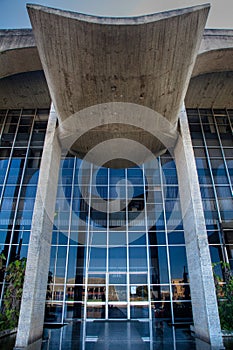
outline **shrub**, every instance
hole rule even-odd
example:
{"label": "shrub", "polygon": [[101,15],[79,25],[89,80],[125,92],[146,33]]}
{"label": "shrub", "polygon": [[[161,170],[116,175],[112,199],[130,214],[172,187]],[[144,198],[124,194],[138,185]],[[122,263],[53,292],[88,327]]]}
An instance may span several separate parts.
{"label": "shrub", "polygon": [[214,276],[216,291],[218,302],[219,315],[220,319],[221,327],[224,330],[233,330],[233,277],[231,269],[229,264],[221,261],[221,262],[212,264],[214,270],[215,266],[220,265],[222,269],[224,281],[226,283],[223,283],[221,277],[214,272]]}

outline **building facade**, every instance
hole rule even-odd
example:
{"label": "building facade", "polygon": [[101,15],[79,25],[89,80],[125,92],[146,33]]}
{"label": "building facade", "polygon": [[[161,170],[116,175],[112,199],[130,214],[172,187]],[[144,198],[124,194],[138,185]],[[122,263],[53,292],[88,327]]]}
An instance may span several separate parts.
{"label": "building facade", "polygon": [[[41,338],[44,324],[60,325],[75,320],[139,320],[162,321],[171,327],[177,323],[194,323],[196,335],[220,349],[222,344],[211,262],[233,262],[233,216],[232,187],[233,165],[233,99],[233,30],[204,30],[208,7],[204,6],[130,19],[112,19],[98,18],[35,6],[29,6],[29,13],[34,30],[1,30],[0,35],[1,44],[0,157],[1,179],[0,250],[6,258],[1,270],[1,302],[4,303],[5,278],[3,269],[16,259],[27,258],[27,265],[16,347],[22,349]],[[222,272],[219,264],[215,271],[222,277]]]}

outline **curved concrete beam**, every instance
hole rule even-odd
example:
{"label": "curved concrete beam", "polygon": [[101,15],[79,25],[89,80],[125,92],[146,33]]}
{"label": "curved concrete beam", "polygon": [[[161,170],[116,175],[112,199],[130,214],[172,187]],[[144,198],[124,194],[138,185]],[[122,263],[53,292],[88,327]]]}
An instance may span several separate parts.
{"label": "curved concrete beam", "polygon": [[36,47],[30,47],[26,48],[21,48],[13,49],[1,52],[0,57],[0,78],[5,78],[5,77],[20,73],[42,70],[42,66],[39,57],[38,52]]}
{"label": "curved concrete beam", "polygon": [[189,82],[201,40],[209,9],[209,5],[204,5],[178,10],[132,18],[105,18],[89,16],[66,11],[57,10],[37,5],[28,5],[28,10],[34,33],[36,42],[52,99],[59,116],[59,121],[62,122],[72,114],[89,106],[109,102],[127,102],[139,104],[153,109],[165,116],[170,122],[176,125],[178,113],[181,107]]}
{"label": "curved concrete beam", "polygon": [[199,51],[193,71],[192,78],[196,76],[208,73],[220,72],[229,71],[233,71],[233,30],[206,29],[204,32]]}
{"label": "curved concrete beam", "polygon": [[224,72],[220,72],[210,73],[197,76],[191,79],[187,93],[185,99],[185,104],[186,108],[205,108],[226,109],[224,108],[230,109],[232,108],[233,94],[233,71]]}
{"label": "curved concrete beam", "polygon": [[37,49],[35,45],[34,37],[31,29],[18,29],[16,30],[0,30],[0,78],[3,78],[12,75],[20,73],[33,71],[42,70],[42,68]]}
{"label": "curved concrete beam", "polygon": [[192,78],[201,75],[208,73],[233,71],[233,47],[231,48],[227,48],[223,49],[221,48],[209,51],[205,51],[205,52],[198,55],[197,57],[195,66],[192,74]]}

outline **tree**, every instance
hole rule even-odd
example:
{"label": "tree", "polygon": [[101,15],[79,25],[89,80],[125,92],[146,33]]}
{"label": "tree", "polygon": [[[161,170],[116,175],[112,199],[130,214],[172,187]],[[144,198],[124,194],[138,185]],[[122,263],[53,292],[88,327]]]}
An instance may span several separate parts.
{"label": "tree", "polygon": [[[220,261],[220,262],[212,264],[213,268],[214,277],[217,297],[218,301],[218,307],[221,326],[222,330],[233,330],[233,277],[230,265],[231,264]],[[214,268],[219,265],[221,266],[225,283],[223,283],[221,277],[215,273]]]}
{"label": "tree", "polygon": [[5,277],[6,285],[4,295],[4,300],[2,312],[2,317],[0,325],[1,329],[12,329],[17,327],[20,309],[21,300],[22,296],[24,278],[26,266],[26,258],[21,258],[23,259],[18,259],[14,261],[9,264],[5,271]]}

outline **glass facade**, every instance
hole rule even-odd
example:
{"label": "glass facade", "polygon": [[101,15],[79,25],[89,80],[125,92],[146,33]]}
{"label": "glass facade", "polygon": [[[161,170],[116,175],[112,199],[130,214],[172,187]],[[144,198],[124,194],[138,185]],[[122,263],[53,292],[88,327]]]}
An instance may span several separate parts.
{"label": "glass facade", "polygon": [[[208,236],[211,257],[213,262],[224,261],[229,263],[233,269],[233,199],[232,201],[233,189],[232,183],[233,177],[233,139],[232,135],[233,129],[233,110],[189,109],[187,111],[190,129],[196,162],[202,198]],[[216,273],[221,276],[222,272],[219,266],[216,269]]]}
{"label": "glass facade", "polygon": [[[109,169],[86,163],[69,154],[61,160],[54,220],[46,302],[45,323],[61,324],[75,319],[142,320],[154,319],[158,326],[162,320],[169,324],[192,321],[192,314],[188,272],[177,176],[175,162],[168,152],[152,162],[129,169]],[[0,252],[4,253],[6,260],[2,262],[0,279],[1,301],[4,293],[4,269],[12,260],[27,256],[32,216],[40,164],[49,110],[0,110],[1,123],[0,164],[0,201],[1,205],[0,218]],[[232,192],[233,162],[233,149],[232,132],[233,110],[188,109],[187,111],[197,167],[212,261],[233,261]]]}
{"label": "glass facade", "polygon": [[48,291],[46,305],[46,323],[61,323],[76,319],[122,319],[140,319],[163,318],[172,323],[181,319],[192,320],[188,272],[176,169],[174,159],[167,153],[157,159],[156,165],[151,162],[139,167],[124,169],[115,169],[99,168],[92,164],[85,164],[77,158],[68,156],[62,160],[57,193],[56,208],[52,241]]}
{"label": "glass facade", "polygon": [[0,274],[0,295],[2,303],[4,292],[4,274],[5,268],[10,262],[27,256],[28,245],[29,241],[32,215],[36,193],[39,170],[47,124],[49,110],[42,109],[34,110],[24,109],[22,110],[0,110],[0,211],[0,252],[4,255],[5,259],[1,259]]}

